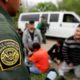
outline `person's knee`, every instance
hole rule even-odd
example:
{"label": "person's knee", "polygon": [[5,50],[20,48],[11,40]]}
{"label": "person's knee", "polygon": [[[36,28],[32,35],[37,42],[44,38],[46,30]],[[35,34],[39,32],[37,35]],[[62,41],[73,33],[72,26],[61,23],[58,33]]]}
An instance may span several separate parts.
{"label": "person's knee", "polygon": [[30,72],[36,74],[41,74],[40,70],[39,70],[35,67],[30,67]]}
{"label": "person's knee", "polygon": [[80,66],[77,66],[74,70],[75,76],[78,78],[80,78]]}
{"label": "person's knee", "polygon": [[80,78],[80,72],[75,72],[75,76],[78,78]]}

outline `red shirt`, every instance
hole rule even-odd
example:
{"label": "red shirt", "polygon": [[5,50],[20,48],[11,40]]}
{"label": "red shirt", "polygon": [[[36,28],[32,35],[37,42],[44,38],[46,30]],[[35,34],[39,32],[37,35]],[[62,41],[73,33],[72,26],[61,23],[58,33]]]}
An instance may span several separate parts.
{"label": "red shirt", "polygon": [[39,50],[33,53],[33,55],[28,59],[33,62],[36,67],[42,72],[43,72],[43,73],[47,71],[49,67],[48,55],[47,51],[41,48]]}

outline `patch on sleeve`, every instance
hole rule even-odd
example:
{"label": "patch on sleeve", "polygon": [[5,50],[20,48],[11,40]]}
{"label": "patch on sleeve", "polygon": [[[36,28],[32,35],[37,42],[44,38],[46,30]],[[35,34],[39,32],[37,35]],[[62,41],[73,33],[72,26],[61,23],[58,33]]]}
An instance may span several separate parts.
{"label": "patch on sleeve", "polygon": [[21,54],[19,45],[16,41],[9,39],[5,40],[0,41],[0,64],[2,72],[4,70],[6,70],[16,67],[21,64]]}

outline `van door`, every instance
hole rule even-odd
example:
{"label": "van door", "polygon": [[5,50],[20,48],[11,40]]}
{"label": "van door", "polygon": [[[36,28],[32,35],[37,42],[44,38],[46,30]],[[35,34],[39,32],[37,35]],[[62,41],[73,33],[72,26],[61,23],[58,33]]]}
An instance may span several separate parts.
{"label": "van door", "polygon": [[57,37],[58,33],[58,28],[60,23],[59,22],[59,14],[57,13],[58,14],[54,13],[56,14],[51,13],[50,15],[49,13],[49,28],[46,34],[48,36],[53,37]]}
{"label": "van door", "polygon": [[62,31],[61,35],[63,35],[61,36],[66,38],[73,35],[75,31],[78,24],[79,24],[79,20],[77,18],[74,14],[63,14],[63,17],[62,22],[60,28],[61,26]]}

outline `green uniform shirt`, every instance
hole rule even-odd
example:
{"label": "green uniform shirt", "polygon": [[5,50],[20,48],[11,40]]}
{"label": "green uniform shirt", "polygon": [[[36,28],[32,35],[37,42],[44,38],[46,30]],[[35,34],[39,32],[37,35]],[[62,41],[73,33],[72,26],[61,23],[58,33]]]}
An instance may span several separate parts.
{"label": "green uniform shirt", "polygon": [[14,28],[14,26],[12,22],[12,20],[8,14],[9,13],[5,12],[0,6],[0,80],[30,80],[29,74],[25,65],[24,64],[24,57],[23,46],[20,38],[16,32]]}

